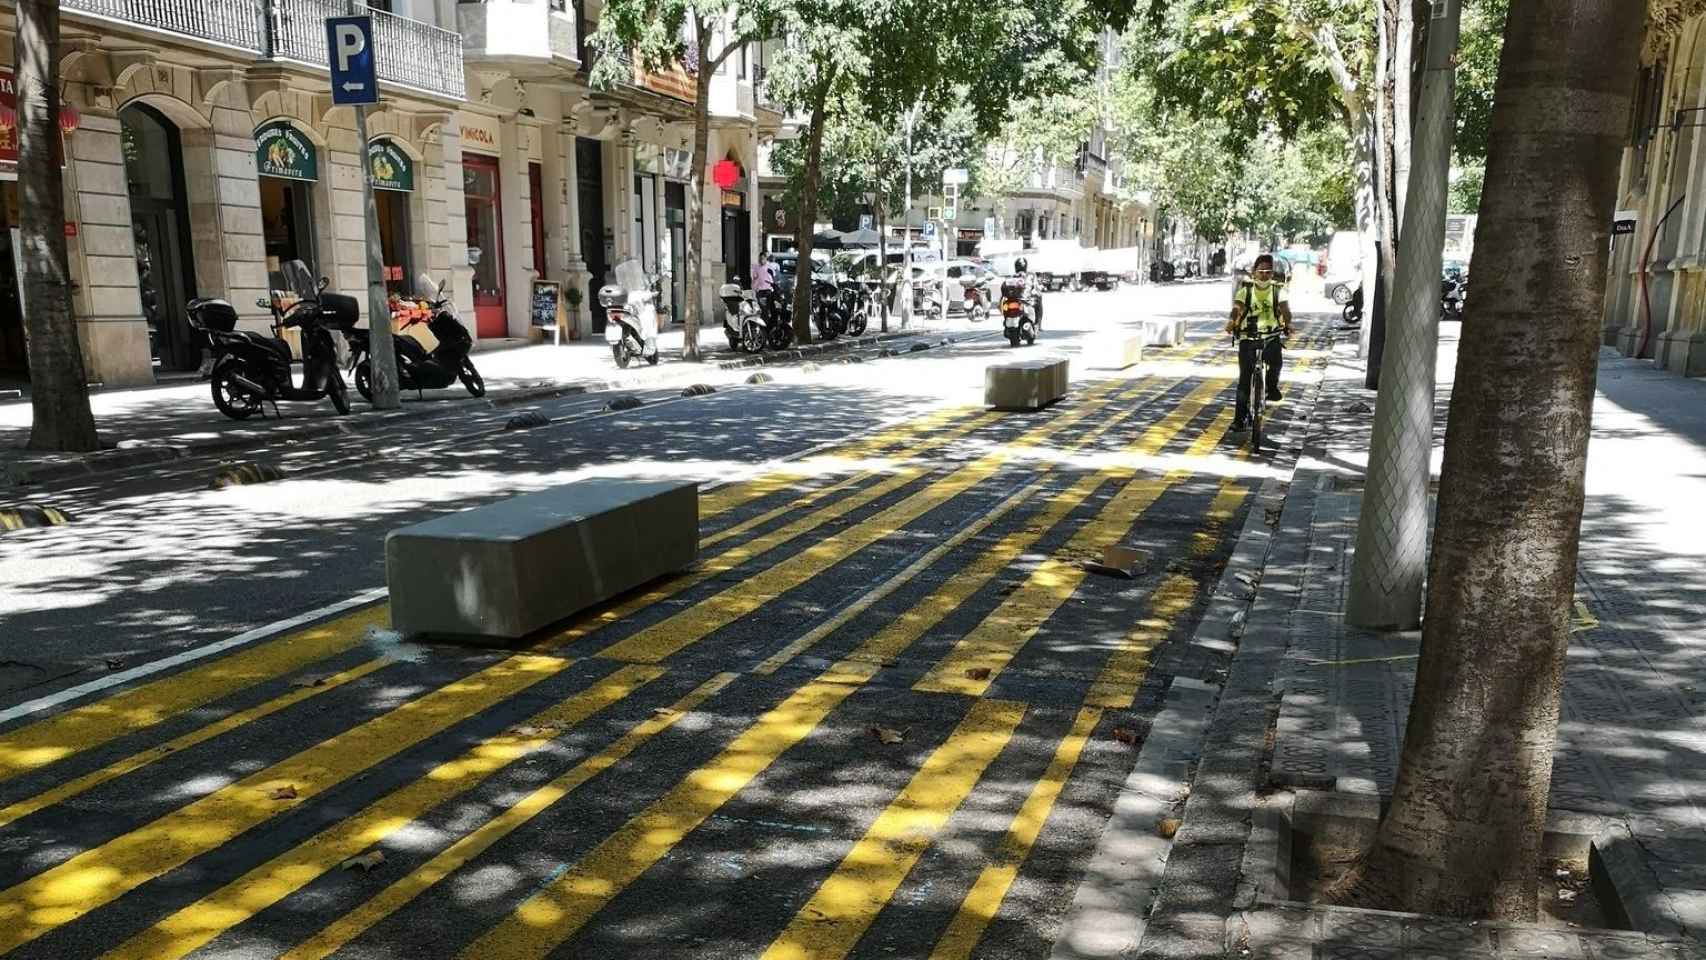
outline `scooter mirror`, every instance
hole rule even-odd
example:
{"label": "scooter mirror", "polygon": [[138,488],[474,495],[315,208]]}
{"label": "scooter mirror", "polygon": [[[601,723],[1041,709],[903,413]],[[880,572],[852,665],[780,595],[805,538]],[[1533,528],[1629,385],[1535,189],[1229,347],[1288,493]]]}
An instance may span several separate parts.
{"label": "scooter mirror", "polygon": [[329,285],[329,278],[322,276],[319,280],[317,286],[317,292],[324,292]]}
{"label": "scooter mirror", "polygon": [[424,271],[417,278],[418,290],[422,296],[432,297],[436,299],[435,293],[442,291],[442,284],[435,284],[428,273]]}
{"label": "scooter mirror", "polygon": [[257,307],[266,308],[270,308],[271,304],[270,300],[266,298],[257,298],[255,302]]}

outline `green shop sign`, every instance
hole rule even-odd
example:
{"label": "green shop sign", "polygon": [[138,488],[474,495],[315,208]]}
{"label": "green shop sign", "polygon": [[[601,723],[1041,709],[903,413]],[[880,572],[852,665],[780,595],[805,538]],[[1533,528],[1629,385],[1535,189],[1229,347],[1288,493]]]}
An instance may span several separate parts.
{"label": "green shop sign", "polygon": [[391,138],[380,138],[371,141],[368,148],[368,168],[371,185],[376,189],[410,192],[415,188],[413,162]]}
{"label": "green shop sign", "polygon": [[318,180],[317,150],[301,131],[287,121],[276,120],[261,125],[255,132],[257,169],[260,175],[308,181]]}

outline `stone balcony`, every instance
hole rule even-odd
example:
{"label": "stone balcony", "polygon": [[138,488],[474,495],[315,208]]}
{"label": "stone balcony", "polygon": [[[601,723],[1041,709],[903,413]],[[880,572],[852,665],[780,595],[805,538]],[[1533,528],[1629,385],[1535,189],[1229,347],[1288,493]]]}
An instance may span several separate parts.
{"label": "stone balcony", "polygon": [[[343,0],[63,0],[62,11],[73,19],[95,21],[134,31],[252,55],[258,60],[294,63],[325,70],[327,63],[325,18],[352,12]],[[380,81],[443,99],[460,100],[465,97],[462,38],[456,33],[382,11],[372,10]]]}

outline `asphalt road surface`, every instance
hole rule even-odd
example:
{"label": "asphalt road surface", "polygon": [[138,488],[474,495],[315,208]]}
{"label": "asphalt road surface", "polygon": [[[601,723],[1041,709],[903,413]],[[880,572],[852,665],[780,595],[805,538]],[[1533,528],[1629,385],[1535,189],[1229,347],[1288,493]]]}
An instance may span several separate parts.
{"label": "asphalt road surface", "polygon": [[[1230,427],[1235,357],[1218,328],[1226,285],[1052,297],[1044,341],[1019,352],[987,333],[915,353],[780,371],[772,384],[723,383],[706,397],[642,390],[643,407],[610,413],[599,394],[534,405],[552,423],[524,431],[501,429],[521,409],[451,412],[374,436],[325,438],[271,454],[288,475],[273,483],[209,491],[212,462],[189,461],[50,487],[32,496],[73,511],[77,523],[0,538],[0,884],[0,955],[33,958],[826,958],[1046,958],[1115,798],[1173,678],[1197,674],[1185,645],[1261,481],[1291,468],[1331,324],[1301,323],[1267,453],[1253,457]],[[382,598],[325,610],[383,587],[383,534],[424,518],[591,475],[702,479],[700,564],[505,651],[398,642]],[[979,405],[984,365],[1015,355],[1069,354],[1075,374],[1069,399],[1038,414],[993,413]],[[1190,340],[1126,370],[1086,370],[1097,337],[1161,313],[1193,317]],[[1082,563],[1117,542],[1148,554],[1135,580],[1090,573]]]}

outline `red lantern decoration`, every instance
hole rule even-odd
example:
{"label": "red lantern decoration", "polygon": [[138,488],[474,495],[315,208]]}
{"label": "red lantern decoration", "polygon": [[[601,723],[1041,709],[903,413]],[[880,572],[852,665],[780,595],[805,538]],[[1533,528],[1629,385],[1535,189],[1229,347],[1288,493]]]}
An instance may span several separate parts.
{"label": "red lantern decoration", "polygon": [[58,120],[60,128],[64,134],[69,134],[79,127],[80,119],[80,114],[72,104],[62,100],[59,107]]}
{"label": "red lantern decoration", "polygon": [[735,161],[725,159],[720,161],[713,166],[713,181],[720,188],[726,190],[730,189],[740,180],[740,167]]}

